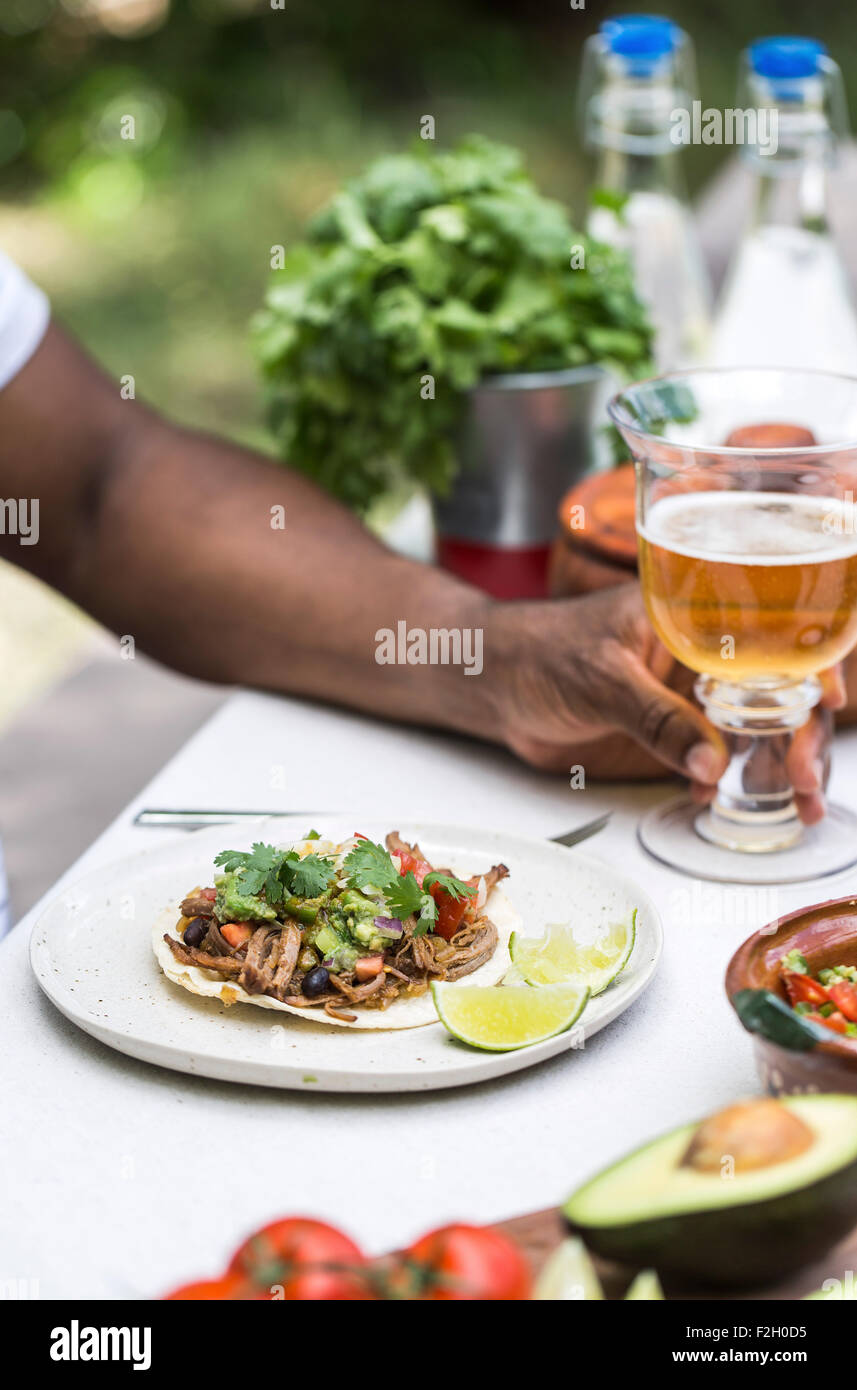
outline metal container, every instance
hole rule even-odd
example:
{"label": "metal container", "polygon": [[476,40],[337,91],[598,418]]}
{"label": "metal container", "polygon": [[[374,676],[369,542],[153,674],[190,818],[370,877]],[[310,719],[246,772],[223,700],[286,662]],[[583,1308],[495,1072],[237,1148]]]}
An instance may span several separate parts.
{"label": "metal container", "polygon": [[460,468],[450,494],[433,502],[437,539],[437,558],[444,567],[499,598],[546,596],[549,553],[557,524],[557,509],[564,493],[592,467],[595,455],[594,438],[608,392],[608,376],[598,367],[588,366],[554,372],[511,374],[488,377],[469,393],[456,447]]}

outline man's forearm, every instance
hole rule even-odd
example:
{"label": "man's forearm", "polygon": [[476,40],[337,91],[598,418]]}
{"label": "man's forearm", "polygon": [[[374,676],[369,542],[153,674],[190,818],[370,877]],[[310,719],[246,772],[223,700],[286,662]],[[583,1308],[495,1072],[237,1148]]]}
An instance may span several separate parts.
{"label": "man's forearm", "polygon": [[484,596],[438,570],[400,558],[378,542],[352,515],[303,478],[217,439],[180,430],[152,418],[129,436],[107,474],[93,528],[93,543],[73,578],[72,595],[115,631],[133,633],[143,648],[171,665],[211,680],[239,682],[342,702],[389,716],[444,724],[497,737],[487,682],[468,677],[461,665],[379,664],[377,632],[404,621],[410,629],[482,629],[491,608]]}
{"label": "man's forearm", "polygon": [[0,476],[5,494],[40,498],[39,544],[22,547],[10,536],[0,536],[3,552],[58,588],[119,634],[133,636],[141,649],[195,676],[338,701],[390,717],[433,723],[497,739],[503,735],[495,712],[496,680],[470,677],[462,665],[379,664],[376,634],[381,629],[480,629],[492,606],[483,595],[435,569],[399,558],[379,543],[355,517],[306,479],[226,442],[171,426],[136,401],[122,399],[118,387],[54,324],[34,357],[0,396]]}

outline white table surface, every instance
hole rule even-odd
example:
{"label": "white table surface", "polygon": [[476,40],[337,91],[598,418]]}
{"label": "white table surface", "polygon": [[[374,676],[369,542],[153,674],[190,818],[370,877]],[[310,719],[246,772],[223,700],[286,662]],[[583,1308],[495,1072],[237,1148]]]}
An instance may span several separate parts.
{"label": "white table surface", "polygon": [[[580,1050],[480,1087],[412,1096],[353,1097],[271,1091],[194,1078],[139,1063],[101,1045],[68,1023],[41,994],[28,967],[28,937],[38,906],[0,947],[0,1166],[5,1188],[0,1213],[0,1287],[8,1279],[37,1281],[40,1297],[152,1297],[191,1277],[214,1275],[236,1242],[258,1224],[289,1213],[314,1214],[341,1224],[371,1251],[382,1251],[450,1218],[489,1221],[555,1203],[582,1178],[653,1134],[758,1089],[749,1037],[736,1024],[723,992],[723,970],[733,950],[754,928],[797,906],[852,892],[854,873],[807,886],[755,889],[701,884],[651,862],[638,846],[633,832],[641,811],[669,793],[665,786],[598,786],[572,792],[564,779],[536,773],[491,747],[273,697],[240,693],[229,700],[62,879],[63,886],[96,866],[177,832],[134,828],[130,819],[139,807],[360,810],[397,819],[418,816],[550,836],[614,808],[613,822],[584,849],[636,876],[662,910],[666,937],[662,966],[650,989],[623,1017]],[[837,738],[833,791],[857,805],[857,733]],[[228,1217],[215,1216],[214,1177],[230,1191]]]}

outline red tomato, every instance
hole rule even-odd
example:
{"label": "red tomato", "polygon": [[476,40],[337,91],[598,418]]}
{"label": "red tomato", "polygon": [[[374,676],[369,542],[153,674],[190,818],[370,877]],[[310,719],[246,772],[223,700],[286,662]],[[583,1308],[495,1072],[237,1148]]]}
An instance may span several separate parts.
{"label": "red tomato", "polygon": [[408,872],[412,871],[420,887],[422,887],[424,878],[431,870],[431,865],[413,854],[405,852],[399,855],[400,865],[400,876],[406,876]]}
{"label": "red tomato", "polygon": [[857,1022],[857,985],[851,982],[843,980],[829,987],[828,993],[831,1000],[848,1021]]}
{"label": "red tomato", "polygon": [[257,1289],[265,1290],[268,1298],[289,1301],[324,1300],[365,1300],[374,1296],[365,1273],[368,1264],[361,1251],[345,1234],[325,1223],[305,1218],[284,1218],[263,1227],[240,1246],[230,1261],[227,1273],[248,1278]]}
{"label": "red tomato", "polygon": [[847,1034],[848,1021],[841,1012],[835,1012],[827,1016],[821,1014],[817,1012],[802,1015],[809,1021],[828,1028],[832,1031],[842,1034]]}
{"label": "red tomato", "polygon": [[258,1293],[251,1290],[244,1275],[228,1274],[219,1279],[198,1281],[181,1286],[165,1297],[165,1301],[183,1301],[236,1300],[255,1299],[259,1297]]}
{"label": "red tomato", "polygon": [[[465,914],[473,899],[469,896],[459,899],[447,892],[439,884],[433,884],[428,890],[436,901],[438,909],[437,919],[431,931],[449,942],[459,929]],[[425,877],[432,871],[432,866],[418,857],[404,852],[400,856],[400,875],[405,876],[409,871],[413,872],[418,884],[422,888]]]}
{"label": "red tomato", "polygon": [[217,896],[217,890],[214,888],[205,888],[200,891],[199,896],[209,901],[215,901]]}
{"label": "red tomato", "polygon": [[436,901],[438,910],[437,919],[431,930],[449,942],[460,927],[465,914],[473,899],[467,896],[458,899],[435,884],[429,890]]}
{"label": "red tomato", "polygon": [[823,986],[808,975],[789,970],[782,970],[782,979],[792,1006],[802,1001],[817,1005],[829,1002],[831,997],[828,992]]}
{"label": "red tomato", "polygon": [[531,1272],[528,1262],[515,1244],[505,1236],[488,1228],[455,1223],[427,1234],[408,1249],[403,1258],[405,1277],[412,1281],[413,1297],[419,1300],[484,1301],[528,1300],[531,1287]]}

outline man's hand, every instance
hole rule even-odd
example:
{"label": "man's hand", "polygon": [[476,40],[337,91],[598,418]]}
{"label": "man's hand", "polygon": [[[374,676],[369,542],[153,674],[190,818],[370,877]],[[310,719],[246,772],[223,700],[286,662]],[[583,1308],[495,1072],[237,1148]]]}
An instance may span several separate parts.
{"label": "man's hand", "polygon": [[[638,585],[631,584],[583,598],[542,604],[506,605],[496,611],[496,623],[488,642],[498,651],[497,667],[509,673],[504,683],[503,738],[519,756],[538,767],[565,772],[580,764],[592,778],[639,779],[661,776],[669,768],[688,777],[699,803],[711,801],[728,756],[722,736],[690,699],[695,676],[677,663],[657,640],[647,620]],[[823,674],[823,704],[790,743],[788,763],[800,816],[809,824],[824,815],[823,789],[827,778],[827,746],[831,729],[831,711],[845,704],[841,676],[838,670]]]}

